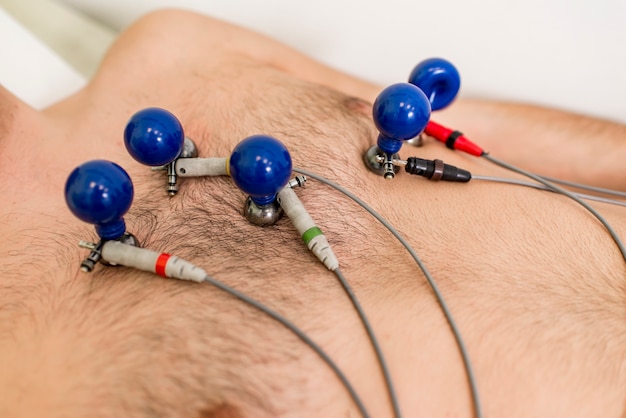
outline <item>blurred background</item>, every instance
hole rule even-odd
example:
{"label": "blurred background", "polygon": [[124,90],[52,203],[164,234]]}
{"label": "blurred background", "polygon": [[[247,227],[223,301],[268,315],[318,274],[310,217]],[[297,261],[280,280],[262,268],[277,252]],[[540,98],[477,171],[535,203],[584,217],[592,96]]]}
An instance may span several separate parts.
{"label": "blurred background", "polygon": [[[0,82],[35,107],[43,107],[80,87],[94,72],[102,56],[117,34],[140,16],[156,8],[175,7],[197,11],[256,30],[288,44],[329,65],[382,85],[405,80],[415,64],[425,58],[436,56],[448,59],[456,65],[462,77],[462,96],[503,99],[545,105],[626,123],[626,0],[471,0],[437,0],[428,2],[411,0],[319,0],[306,2],[295,0],[0,0],[0,51],[2,59]],[[45,62],[38,54],[48,55]]]}

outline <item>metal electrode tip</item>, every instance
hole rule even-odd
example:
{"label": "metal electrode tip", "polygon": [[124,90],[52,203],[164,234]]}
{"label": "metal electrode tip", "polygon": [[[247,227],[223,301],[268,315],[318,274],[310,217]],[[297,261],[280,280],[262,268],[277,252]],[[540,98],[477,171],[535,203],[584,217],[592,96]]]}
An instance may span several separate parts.
{"label": "metal electrode tip", "polygon": [[175,162],[171,162],[173,163],[168,164],[167,168],[168,180],[167,193],[168,191],[169,196],[174,196],[178,192],[177,179],[175,168]]}
{"label": "metal electrode tip", "polygon": [[77,243],[79,247],[91,250],[95,249],[97,245],[96,243],[91,242],[83,240],[81,240]]}
{"label": "metal electrode tip", "polygon": [[244,210],[243,210],[245,218],[254,225],[263,226],[268,226],[273,225],[282,217],[284,213],[283,209],[276,200],[264,205],[258,205],[248,196],[244,205]]}
{"label": "metal electrode tip", "polygon": [[408,143],[416,147],[422,147],[424,144],[423,133],[415,137],[406,141]]}
{"label": "metal electrode tip", "polygon": [[306,176],[302,175],[299,175],[294,178],[290,180],[287,184],[290,188],[300,187],[304,187],[304,186],[306,182]]}
{"label": "metal electrode tip", "polygon": [[197,158],[199,154],[198,149],[195,143],[191,138],[187,137],[184,138],[183,148],[180,155],[179,154],[179,158]]}
{"label": "metal electrode tip", "polygon": [[[380,150],[377,146],[373,146],[364,154],[363,159],[366,165],[371,171],[384,177],[385,178],[394,178],[399,169],[398,167],[394,167],[392,161],[398,157],[398,154],[387,155]],[[390,164],[386,163],[390,162]]]}
{"label": "metal electrode tip", "polygon": [[393,179],[395,177],[395,173],[397,169],[394,165],[393,162],[393,156],[389,155],[390,154],[385,154],[384,157],[384,162],[382,163],[383,169],[383,177],[387,180]]}

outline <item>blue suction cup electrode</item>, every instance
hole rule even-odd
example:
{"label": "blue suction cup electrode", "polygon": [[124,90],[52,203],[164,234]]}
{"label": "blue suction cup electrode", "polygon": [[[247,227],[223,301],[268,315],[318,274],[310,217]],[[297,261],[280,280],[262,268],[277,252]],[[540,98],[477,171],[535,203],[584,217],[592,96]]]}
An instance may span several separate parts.
{"label": "blue suction cup electrode", "polygon": [[234,149],[230,157],[229,164],[230,175],[237,186],[251,197],[252,201],[259,206],[266,205],[274,201],[278,192],[287,184],[292,172],[292,164],[291,157],[285,145],[273,137],[264,135],[255,135],[242,140]]}
{"label": "blue suction cup electrode", "polygon": [[153,107],[138,111],[131,117],[124,131],[124,143],[129,153],[136,161],[149,166],[162,166],[170,163],[178,157],[183,150],[185,138],[183,128],[179,120],[170,112],[164,109]]}
{"label": "blue suction cup electrode", "polygon": [[72,213],[83,221],[95,225],[97,234],[104,240],[116,240],[124,235],[126,228],[123,216],[129,209],[133,200],[134,192],[132,181],[124,169],[115,163],[103,160],[93,160],[80,165],[71,172],[66,182],[65,189],[65,200]]}
{"label": "blue suction cup electrode", "polygon": [[454,65],[445,59],[439,58],[430,58],[421,62],[414,68],[409,77],[409,83],[415,85],[421,89],[429,99],[432,111],[436,111],[445,108],[455,99],[460,88],[460,76],[458,71]]}
{"label": "blue suction cup electrode", "polygon": [[430,118],[430,102],[422,90],[412,84],[406,83],[398,83],[385,88],[376,99],[373,106],[373,120],[380,133],[377,143],[379,149],[383,152],[389,154],[394,154],[399,151],[404,141],[414,138],[423,131]]}

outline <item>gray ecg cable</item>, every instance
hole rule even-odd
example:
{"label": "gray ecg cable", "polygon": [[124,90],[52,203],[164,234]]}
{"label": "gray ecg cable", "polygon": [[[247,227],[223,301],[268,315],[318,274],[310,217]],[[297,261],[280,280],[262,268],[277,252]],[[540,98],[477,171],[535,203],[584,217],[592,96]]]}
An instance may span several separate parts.
{"label": "gray ecg cable", "polygon": [[[115,241],[108,241],[102,247],[102,258],[113,264],[117,264],[152,272],[163,276],[199,282],[205,281],[266,314],[289,330],[314,351],[334,372],[346,389],[364,418],[370,417],[362,401],[345,375],[327,354],[306,334],[290,321],[267,306],[215,279],[193,264],[177,257],[168,255],[162,267],[163,272],[155,271],[155,266],[163,255],[150,250],[135,247]],[[338,262],[325,237],[314,223],[291,188],[287,187],[279,193],[279,202],[300,233],[307,246],[328,269],[334,272],[357,312],[363,324],[377,356],[388,390],[395,417],[401,418],[400,410],[388,367],[377,339],[359,302],[339,268]],[[470,359],[460,332],[448,307],[433,278],[419,257],[398,231],[361,199],[337,184],[323,177],[295,167],[293,171],[315,179],[337,190],[351,199],[361,206],[388,229],[408,251],[424,274],[432,289],[456,340],[466,371],[476,418],[482,418],[481,405],[476,381]],[[581,204],[602,222],[620,248],[625,259],[626,254],[620,241],[610,224],[597,212],[580,199],[581,198],[619,205],[626,206],[626,202],[603,198],[596,196],[570,192],[553,185],[551,181],[518,168],[489,156],[485,155],[487,159],[500,166],[528,177],[541,184],[532,183],[519,180],[485,176],[473,176],[473,179],[519,185],[559,193],[571,198]],[[225,175],[227,170],[222,158],[214,158],[177,166],[177,171],[180,177],[206,175]],[[562,181],[555,181],[569,186],[619,196],[626,195],[619,192]]]}
{"label": "gray ecg cable", "polygon": [[340,192],[352,200],[359,205],[389,230],[390,233],[399,241],[412,257],[424,275],[435,295],[435,297],[440,306],[455,339],[460,352],[468,380],[473,406],[475,418],[482,418],[482,409],[477,384],[469,354],[455,320],[443,296],[429,271],[412,247],[390,223],[362,200],[352,193],[338,184],[327,179],[321,176],[300,168],[293,168],[294,171],[317,180]]}
{"label": "gray ecg cable", "polygon": [[283,316],[260,302],[208,275],[203,269],[181,258],[143,248],[133,246],[117,241],[106,241],[102,248],[102,258],[111,264],[129,267],[157,274],[164,277],[200,282],[207,282],[269,316],[289,330],[316,353],[329,367],[339,379],[346,389],[363,418],[371,418],[361,399],[350,382],[342,371],[323,349],[293,323]]}
{"label": "gray ecg cable", "polygon": [[364,327],[376,355],[388,393],[395,418],[402,418],[397,397],[389,369],[376,335],[366,314],[340,269],[338,260],[331,248],[326,237],[315,223],[293,189],[288,185],[278,193],[277,200],[309,249],[330,271],[334,272],[341,285],[356,311]]}
{"label": "gray ecg cable", "polygon": [[595,186],[591,186],[575,182],[568,181],[562,180],[556,178],[545,176],[538,176],[549,182],[564,185],[570,187],[602,194],[615,196],[626,199],[626,192],[619,191]]}
{"label": "gray ecg cable", "polygon": [[[212,278],[206,271],[187,261],[175,256],[129,245],[118,241],[106,241],[102,248],[102,258],[113,265],[120,265],[154,273],[164,277],[201,282],[206,281],[262,311],[289,329],[318,354],[330,367],[344,384],[364,417],[368,417],[364,405],[347,379],[326,353],[292,323],[261,303]],[[363,325],[374,350],[383,375],[395,418],[401,418],[399,405],[388,367],[377,338],[367,317],[356,296],[339,268],[339,264],[326,238],[310,216],[291,187],[287,186],[278,194],[279,202],[301,235],[307,246],[328,269],[334,272],[356,311]]]}
{"label": "gray ecg cable", "polygon": [[[381,349],[370,323],[356,296],[339,268],[339,263],[328,242],[327,238],[316,224],[292,188],[290,184],[277,193],[276,200],[292,223],[309,250],[331,271],[336,275],[342,287],[349,298],[359,317],[371,342],[380,365],[393,409],[395,418],[401,418],[397,399],[388,368]],[[180,158],[175,161],[173,166],[168,166],[168,174],[171,178],[170,183],[175,184],[176,180],[175,175],[182,177],[216,176],[229,175],[229,161],[225,158]],[[135,262],[134,267],[146,269],[161,275],[183,279],[189,279],[185,274],[172,268],[165,271],[171,264],[176,264],[189,272],[193,271],[194,266],[175,257],[163,260],[162,255],[152,252],[143,254],[136,254],[120,257],[126,257],[125,262]],[[198,281],[198,272],[194,272],[193,280]],[[155,271],[155,265],[159,266]]]}
{"label": "gray ecg cable", "polygon": [[[551,192],[557,193],[552,189],[540,183],[535,183],[518,179],[479,175],[472,174],[472,180],[486,181],[528,187]],[[591,195],[582,193],[572,193],[576,196],[582,199],[595,201],[612,205],[621,206],[626,207],[626,201],[608,198],[595,195]],[[601,193],[606,193],[605,191],[614,192],[606,194],[614,194],[618,197],[620,192],[613,191],[606,189],[597,188],[590,186],[585,186],[574,183],[567,182],[567,185],[571,187],[577,187],[583,189],[587,189]],[[545,179],[547,177],[540,176]],[[555,181],[549,180],[547,180],[553,182]]]}
{"label": "gray ecg cable", "polygon": [[556,185],[533,173],[517,167],[511,164],[491,156],[487,152],[481,156],[494,164],[510,171],[523,175],[544,185],[553,191],[569,198],[582,206],[595,217],[606,229],[618,247],[624,260],[626,261],[626,248],[617,233],[609,222],[596,210],[586,202],[578,197],[573,193]]}
{"label": "gray ecg cable", "polygon": [[392,380],[390,371],[377,338],[374,333],[372,326],[363,309],[348,283],[338,267],[334,272],[347,295],[352,303],[360,318],[373,347],[383,375],[387,388],[394,415],[397,418],[402,417],[399,404]]}
{"label": "gray ecg cable", "polygon": [[263,304],[241,292],[207,275],[205,281],[259,310],[278,322],[288,329],[315,352],[331,369],[340,380],[348,392],[363,418],[371,418],[366,409],[364,404],[347,378],[341,370],[325,351],[305,333],[285,317]]}

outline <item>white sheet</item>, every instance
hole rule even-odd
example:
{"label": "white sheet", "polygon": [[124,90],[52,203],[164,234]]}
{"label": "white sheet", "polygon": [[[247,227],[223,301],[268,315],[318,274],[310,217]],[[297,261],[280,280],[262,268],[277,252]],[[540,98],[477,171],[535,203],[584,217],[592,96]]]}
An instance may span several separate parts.
{"label": "white sheet", "polygon": [[[413,65],[421,59],[432,56],[441,56],[454,61],[462,75],[462,95],[526,101],[626,122],[626,25],[626,2],[619,0],[579,0],[572,2],[553,0],[531,0],[508,2],[493,0],[438,0],[420,2],[413,0],[317,0],[313,3],[291,0],[265,0],[261,2],[242,0],[217,1],[211,0],[58,0],[89,14],[115,28],[122,28],[149,10],[168,6],[194,10],[243,25],[267,34],[335,67],[384,85],[405,79]],[[0,70],[0,82],[31,105],[41,108],[69,94],[84,84],[84,80],[60,58],[0,9],[0,52],[4,60]]]}
{"label": "white sheet", "polygon": [[79,89],[85,84],[85,80],[76,71],[7,13],[4,9],[0,8],[0,55],[2,59],[2,65],[0,65],[0,83],[18,97],[35,108],[43,108],[65,97]]}
{"label": "white sheet", "polygon": [[166,6],[195,10],[258,30],[289,44],[333,66],[382,84],[387,84],[405,79],[413,66],[421,59],[432,56],[442,56],[454,62],[462,75],[462,93],[467,95],[527,101],[609,118],[626,122],[626,1],[622,0],[471,0],[321,0],[309,1],[287,0],[132,0],[61,0],[117,28],[122,28],[147,11]]}

